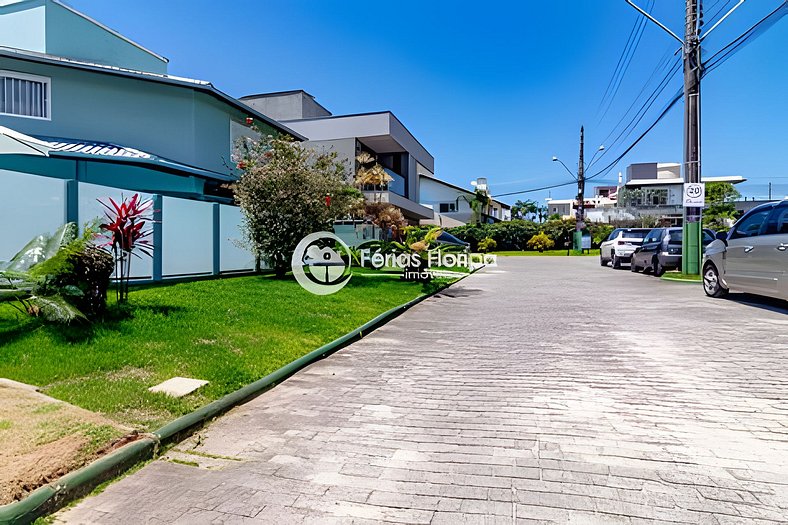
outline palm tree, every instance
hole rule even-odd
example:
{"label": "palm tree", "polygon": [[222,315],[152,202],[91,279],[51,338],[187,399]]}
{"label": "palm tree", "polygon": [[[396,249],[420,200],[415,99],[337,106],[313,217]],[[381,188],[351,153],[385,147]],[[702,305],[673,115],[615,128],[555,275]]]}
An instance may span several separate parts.
{"label": "palm tree", "polygon": [[461,198],[467,202],[471,208],[472,214],[471,222],[474,224],[480,224],[482,216],[485,207],[490,203],[491,199],[487,193],[478,189],[471,200],[464,195],[460,195],[457,199],[457,204]]}
{"label": "palm tree", "polygon": [[527,219],[530,214],[534,219],[540,216],[540,207],[538,203],[532,200],[528,200],[524,201],[518,200],[512,207],[512,212],[514,216],[520,216],[524,219]]}
{"label": "palm tree", "polygon": [[356,171],[355,182],[358,187],[363,190],[364,187],[370,185],[374,188],[375,192],[373,199],[374,202],[380,202],[382,189],[386,185],[393,179],[380,164],[376,162],[375,158],[367,152],[362,152],[355,158],[359,165]]}

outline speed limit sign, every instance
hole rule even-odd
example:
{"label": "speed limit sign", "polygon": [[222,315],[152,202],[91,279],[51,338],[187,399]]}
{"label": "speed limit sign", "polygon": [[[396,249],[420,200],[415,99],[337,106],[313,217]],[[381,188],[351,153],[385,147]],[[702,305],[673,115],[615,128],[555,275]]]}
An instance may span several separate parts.
{"label": "speed limit sign", "polygon": [[683,200],[683,207],[703,207],[705,204],[705,183],[684,183]]}

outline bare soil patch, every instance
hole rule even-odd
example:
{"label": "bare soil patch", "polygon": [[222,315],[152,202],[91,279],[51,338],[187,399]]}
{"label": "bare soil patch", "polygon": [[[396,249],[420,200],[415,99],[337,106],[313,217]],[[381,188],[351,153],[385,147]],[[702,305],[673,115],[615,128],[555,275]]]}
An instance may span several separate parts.
{"label": "bare soil patch", "polygon": [[24,498],[29,492],[60,477],[65,474],[86,464],[98,456],[112,449],[122,436],[129,434],[130,430],[102,416],[46,396],[28,387],[5,380],[0,380],[0,505]]}

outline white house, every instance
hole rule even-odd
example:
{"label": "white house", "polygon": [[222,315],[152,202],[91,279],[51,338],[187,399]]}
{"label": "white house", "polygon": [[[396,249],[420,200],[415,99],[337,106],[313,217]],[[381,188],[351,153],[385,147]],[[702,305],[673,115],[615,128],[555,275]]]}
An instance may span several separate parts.
{"label": "white house", "polygon": [[[475,190],[470,190],[437,179],[427,172],[421,172],[420,177],[420,204],[433,210],[433,218],[423,219],[420,223],[448,227],[459,226],[471,222],[473,218],[473,213],[470,203],[475,197],[476,190],[487,192],[486,179],[477,179]],[[491,198],[488,205],[481,210],[480,222],[490,223],[511,220],[511,206]]]}

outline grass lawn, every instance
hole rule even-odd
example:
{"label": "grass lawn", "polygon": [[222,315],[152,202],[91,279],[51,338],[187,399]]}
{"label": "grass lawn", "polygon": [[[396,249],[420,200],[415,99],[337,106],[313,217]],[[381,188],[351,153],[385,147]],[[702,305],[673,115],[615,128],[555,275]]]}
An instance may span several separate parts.
{"label": "grass lawn", "polygon": [[700,275],[694,275],[686,274],[679,272],[666,272],[661,276],[667,280],[678,280],[690,282],[694,282],[701,283],[702,279]]}
{"label": "grass lawn", "polygon": [[[499,256],[567,256],[567,249],[561,250],[547,250],[543,252],[533,251],[502,251],[490,252]],[[581,254],[580,252],[572,251],[569,252],[570,256],[599,256],[599,249],[594,249]]]}
{"label": "grass lawn", "polygon": [[[312,350],[338,337],[387,310],[422,294],[422,285],[389,278],[353,278],[341,292],[327,296],[317,296],[305,291],[292,279],[278,280],[271,277],[252,276],[136,288],[132,290],[127,313],[112,305],[110,320],[88,327],[63,327],[43,324],[35,319],[23,317],[8,304],[0,304],[0,376],[39,386],[45,394],[104,415],[123,424],[149,431],[262,377]],[[182,376],[209,380],[209,384],[186,398],[178,399],[148,392],[147,388],[175,376]]]}

